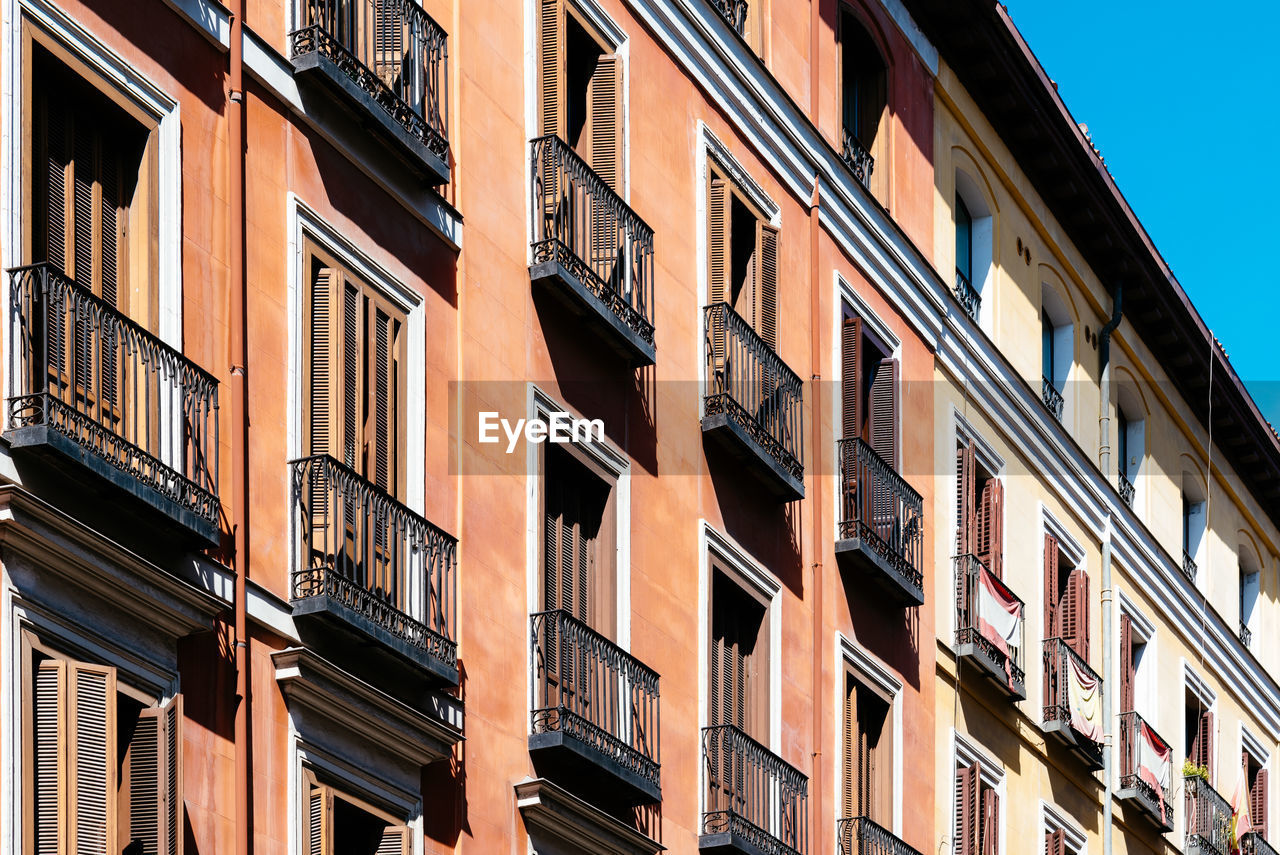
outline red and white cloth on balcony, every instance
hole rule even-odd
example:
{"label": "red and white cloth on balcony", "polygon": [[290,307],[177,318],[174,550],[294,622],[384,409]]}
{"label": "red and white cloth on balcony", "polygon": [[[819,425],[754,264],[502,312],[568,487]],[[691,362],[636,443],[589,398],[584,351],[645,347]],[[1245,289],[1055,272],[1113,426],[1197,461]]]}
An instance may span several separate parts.
{"label": "red and white cloth on balcony", "polygon": [[1140,731],[1137,735],[1137,776],[1155,791],[1160,803],[1161,815],[1165,816],[1166,808],[1164,797],[1165,788],[1169,785],[1172,749],[1143,721]]}
{"label": "red and white cloth on balcony", "polygon": [[1075,656],[1067,655],[1068,667],[1068,700],[1070,711],[1070,724],[1078,733],[1096,742],[1101,742],[1103,737],[1100,684],[1100,680],[1096,675],[1090,674]]}
{"label": "red and white cloth on balcony", "polygon": [[1001,581],[985,567],[981,565],[979,578],[978,615],[978,629],[982,635],[1008,657],[1010,664],[1013,659],[1013,653],[1020,643],[1019,629],[1022,618],[1023,605]]}

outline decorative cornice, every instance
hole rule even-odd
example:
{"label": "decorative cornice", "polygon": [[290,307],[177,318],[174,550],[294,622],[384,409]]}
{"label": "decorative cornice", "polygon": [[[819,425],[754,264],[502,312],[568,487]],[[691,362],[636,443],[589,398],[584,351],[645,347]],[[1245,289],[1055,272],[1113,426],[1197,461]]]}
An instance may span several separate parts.
{"label": "decorative cornice", "polygon": [[462,702],[440,693],[425,694],[422,700],[426,711],[413,708],[341,669],[306,648],[293,647],[273,653],[275,675],[288,704],[296,726],[305,740],[309,737],[308,731],[311,717],[321,719],[326,732],[339,731],[394,758],[421,766],[446,758],[455,744],[462,740]]}
{"label": "decorative cornice", "polygon": [[652,855],[665,850],[664,846],[544,779],[527,779],[515,785],[517,804],[530,835],[533,839],[547,838],[564,843],[574,851],[589,855]]}

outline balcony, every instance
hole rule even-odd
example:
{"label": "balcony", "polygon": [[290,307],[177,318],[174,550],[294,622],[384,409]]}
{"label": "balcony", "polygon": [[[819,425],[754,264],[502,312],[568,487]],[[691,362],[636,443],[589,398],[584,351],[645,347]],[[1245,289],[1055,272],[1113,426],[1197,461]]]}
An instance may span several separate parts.
{"label": "balcony", "polygon": [[979,292],[975,289],[967,276],[957,268],[954,294],[962,309],[969,318],[977,324],[978,321],[981,299]]}
{"label": "balcony", "polygon": [[839,537],[835,545],[836,556],[841,566],[877,588],[894,603],[909,607],[923,604],[922,550],[923,544],[923,505],[921,497],[861,438],[839,441],[842,495]]}
{"label": "balcony", "polygon": [[1022,659],[1025,609],[1021,600],[973,555],[965,554],[955,558],[955,573],[957,585],[957,616],[956,653],[959,660],[971,663],[981,675],[991,679],[1008,697],[1018,700],[1026,699],[1025,674]]}
{"label": "balcony", "polygon": [[1242,835],[1240,839],[1240,851],[1241,855],[1277,855],[1277,850],[1271,846],[1259,832],[1249,832]]}
{"label": "balcony", "polygon": [[[1043,641],[1044,684],[1042,730],[1056,737],[1063,746],[1077,755],[1091,771],[1102,769],[1101,678],[1062,638],[1050,638]],[[1092,711],[1095,720],[1090,721],[1087,717]]]}
{"label": "balcony", "polygon": [[216,380],[180,353],[50,265],[41,264],[9,270],[12,327],[8,370],[12,386],[5,436],[11,447],[42,457],[70,473],[76,489],[83,492],[85,471],[108,483],[136,505],[156,512],[183,536],[192,536],[203,545],[213,545],[219,540],[218,463],[218,405]]}
{"label": "balcony", "polygon": [[1119,788],[1116,793],[1117,797],[1136,807],[1150,818],[1162,833],[1173,830],[1173,807],[1169,783],[1171,748],[1136,712],[1128,711],[1120,714],[1119,749]]}
{"label": "balcony", "polygon": [[530,751],[540,774],[572,789],[599,792],[604,788],[616,788],[630,805],[661,801],[659,756],[659,675],[566,611],[555,610],[531,615],[532,675],[535,696],[531,717]]}
{"label": "balcony", "polygon": [[1063,396],[1054,383],[1046,377],[1042,377],[1042,400],[1044,405],[1055,418],[1059,421],[1063,419],[1064,400]]}
{"label": "balcony", "polygon": [[748,0],[709,0],[710,4],[739,35],[745,35],[745,28],[748,9]]}
{"label": "balcony", "polygon": [[1248,625],[1242,621],[1239,627],[1239,636],[1242,644],[1246,649],[1250,649],[1252,638],[1252,632]]}
{"label": "balcony", "polygon": [[297,532],[297,550],[290,586],[291,609],[301,632],[313,624],[321,629],[320,644],[332,650],[358,653],[364,665],[406,664],[449,686],[458,684],[457,649],[454,641],[456,553],[457,541],[337,460],[324,454],[291,461],[291,494]]}
{"label": "balcony", "polygon": [[1136,490],[1134,485],[1124,473],[1120,472],[1117,476],[1117,489],[1122,500],[1128,507],[1133,508]]}
{"label": "balcony", "polygon": [[909,846],[889,832],[866,817],[840,819],[837,824],[837,855],[922,855],[917,850]]}
{"label": "balcony", "polygon": [[1232,811],[1228,801],[1199,776],[1186,776],[1183,782],[1185,802],[1186,838],[1184,850],[1185,855],[1230,855],[1232,848],[1230,844]]}
{"label": "balcony", "polygon": [[298,4],[299,27],[289,35],[291,61],[300,82],[316,83],[329,101],[334,95],[361,127],[373,131],[394,154],[433,185],[447,184],[450,178],[447,114],[447,65],[446,34],[414,0],[325,0]]}
{"label": "balcony", "polygon": [[1184,548],[1182,555],[1181,569],[1184,576],[1189,581],[1194,584],[1198,571],[1198,567],[1196,562]]}
{"label": "balcony", "polygon": [[543,136],[531,142],[532,188],[532,263],[529,274],[535,286],[542,286],[584,322],[614,351],[637,367],[652,365],[656,358],[653,318],[653,232],[569,145],[555,136]]}
{"label": "balcony", "polygon": [[807,777],[731,724],[704,728],[702,732],[705,791],[699,850],[715,855],[807,855]]}
{"label": "balcony", "polygon": [[726,302],[704,307],[706,338],[705,394],[702,423],[703,434],[720,445],[731,455],[744,461],[779,501],[792,501],[804,497],[802,450],[802,381],[739,315]]}
{"label": "balcony", "polygon": [[842,158],[859,183],[867,187],[874,168],[874,158],[862,145],[855,136],[845,129],[842,134]]}

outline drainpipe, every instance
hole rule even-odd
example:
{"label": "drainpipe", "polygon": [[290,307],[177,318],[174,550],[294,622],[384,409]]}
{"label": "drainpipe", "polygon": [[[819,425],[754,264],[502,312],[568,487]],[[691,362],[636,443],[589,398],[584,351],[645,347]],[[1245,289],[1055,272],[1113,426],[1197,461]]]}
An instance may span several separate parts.
{"label": "drainpipe", "polygon": [[[1118,282],[1115,288],[1112,317],[1099,332],[1100,386],[1100,406],[1099,427],[1100,433],[1099,464],[1105,479],[1109,479],[1111,450],[1110,441],[1110,337],[1121,321],[1123,285]],[[1113,596],[1111,568],[1112,515],[1108,513],[1105,523],[1101,554],[1102,568],[1102,632],[1104,681],[1112,675],[1112,617]],[[1112,836],[1114,735],[1112,705],[1113,692],[1103,691],[1102,708],[1105,729],[1103,756],[1105,789],[1103,810],[1104,818],[1104,855],[1112,855]]]}
{"label": "drainpipe", "polygon": [[820,194],[818,178],[815,174],[809,213],[810,237],[810,292],[811,298],[810,345],[812,419],[812,449],[809,460],[820,462],[811,481],[813,562],[812,567],[813,615],[812,686],[812,733],[813,747],[811,776],[810,823],[811,835],[817,834],[819,840],[827,839],[821,828],[821,798],[824,775],[822,771],[822,711],[825,707],[822,701],[822,652],[826,642],[823,630],[823,564],[822,559],[824,543],[823,490],[820,466],[825,450],[821,443],[822,406],[819,244],[820,228],[819,218]]}
{"label": "drainpipe", "polygon": [[252,836],[250,805],[249,706],[249,678],[250,656],[247,635],[246,581],[249,569],[248,503],[249,497],[249,450],[245,244],[245,187],[243,56],[243,30],[244,0],[230,0],[230,42],[228,99],[227,103],[229,164],[229,245],[231,307],[229,351],[232,431],[233,531],[235,576],[234,607],[234,628],[236,680],[234,720],[235,776],[235,855],[250,855]]}

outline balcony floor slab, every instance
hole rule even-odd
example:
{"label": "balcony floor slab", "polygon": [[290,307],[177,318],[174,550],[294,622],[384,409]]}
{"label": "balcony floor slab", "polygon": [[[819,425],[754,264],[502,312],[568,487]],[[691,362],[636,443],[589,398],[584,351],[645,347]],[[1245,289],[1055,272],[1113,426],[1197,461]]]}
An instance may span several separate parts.
{"label": "balcony floor slab", "polygon": [[529,271],[532,284],[552,297],[575,315],[583,319],[596,336],[612,350],[634,367],[648,367],[656,362],[656,347],[630,328],[612,311],[576,276],[556,259],[530,265]]}
{"label": "balcony floor slab", "polygon": [[912,607],[924,605],[924,591],[913,584],[898,571],[890,560],[881,555],[869,538],[854,537],[836,540],[835,551],[838,565],[853,578],[869,583],[897,606]]}
{"label": "balcony floor slab", "polygon": [[661,802],[661,785],[648,779],[584,740],[562,730],[530,734],[528,742],[530,754],[535,769],[540,776],[560,782],[567,790],[589,793],[607,790],[616,793],[620,800],[633,805]]}
{"label": "balcony floor slab", "polygon": [[736,418],[726,412],[702,417],[701,424],[704,437],[713,442],[730,456],[747,464],[747,468],[777,500],[784,502],[790,502],[804,498],[804,486],[802,478],[797,478],[765,450],[763,446],[746,431]]}

